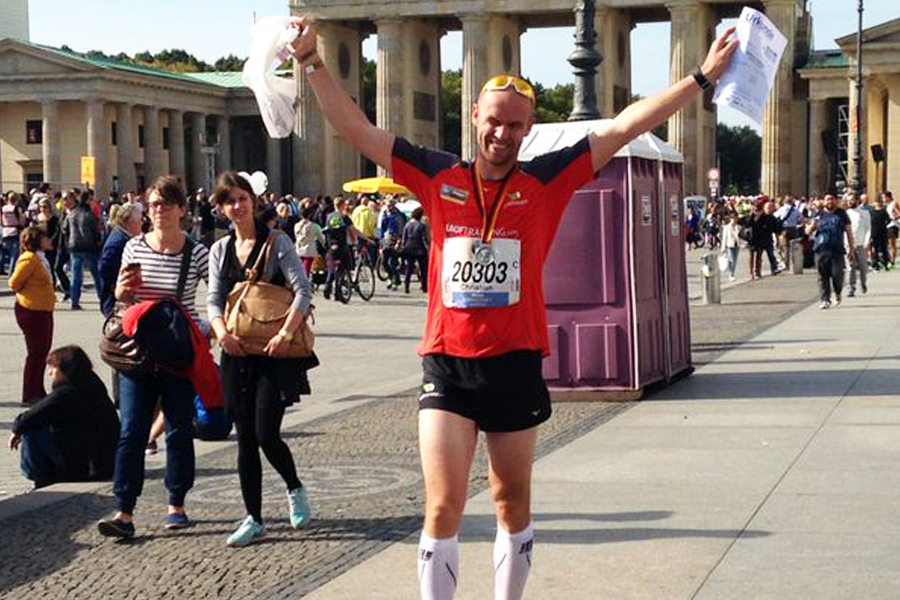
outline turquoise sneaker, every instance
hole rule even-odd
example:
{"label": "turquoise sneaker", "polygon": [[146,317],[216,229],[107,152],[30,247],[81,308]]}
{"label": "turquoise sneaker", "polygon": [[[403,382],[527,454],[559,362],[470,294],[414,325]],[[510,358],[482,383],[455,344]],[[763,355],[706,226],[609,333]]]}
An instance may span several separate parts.
{"label": "turquoise sneaker", "polygon": [[235,532],[230,535],[227,540],[227,545],[233,547],[241,547],[250,544],[263,536],[265,532],[265,528],[263,524],[256,521],[253,517],[248,515]]}
{"label": "turquoise sneaker", "polygon": [[296,529],[300,529],[305,527],[309,524],[311,517],[311,510],[309,505],[308,498],[305,488],[300,487],[288,492],[290,519],[291,525]]}

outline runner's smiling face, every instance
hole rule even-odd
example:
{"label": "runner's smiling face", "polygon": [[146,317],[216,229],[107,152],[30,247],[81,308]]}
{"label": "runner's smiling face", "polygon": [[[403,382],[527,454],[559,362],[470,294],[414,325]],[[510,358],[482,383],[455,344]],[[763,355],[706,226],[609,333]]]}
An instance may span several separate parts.
{"label": "runner's smiling face", "polygon": [[497,91],[488,91],[482,94],[473,110],[472,121],[476,128],[479,156],[491,169],[485,169],[484,175],[491,179],[493,175],[504,176],[505,170],[515,164],[521,144],[533,126],[533,113],[531,101],[510,89]]}

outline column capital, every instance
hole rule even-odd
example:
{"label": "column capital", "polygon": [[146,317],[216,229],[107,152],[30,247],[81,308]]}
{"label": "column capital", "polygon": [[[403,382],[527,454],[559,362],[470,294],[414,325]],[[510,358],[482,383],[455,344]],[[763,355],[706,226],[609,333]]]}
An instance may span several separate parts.
{"label": "column capital", "polygon": [[461,13],[457,15],[460,20],[464,25],[467,23],[487,23],[491,19],[491,15],[483,13]]}

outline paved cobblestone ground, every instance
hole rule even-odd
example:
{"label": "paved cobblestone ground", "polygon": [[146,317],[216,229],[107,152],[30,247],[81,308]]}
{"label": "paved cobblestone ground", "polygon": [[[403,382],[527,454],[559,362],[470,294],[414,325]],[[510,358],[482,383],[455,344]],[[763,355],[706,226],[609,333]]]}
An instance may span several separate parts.
{"label": "paved cobblestone ground", "polygon": [[[228,448],[205,456],[198,472],[198,483],[189,497],[188,510],[196,526],[177,533],[166,532],[159,523],[166,509],[161,470],[150,471],[136,515],[139,535],[132,541],[118,542],[102,539],[93,524],[112,509],[110,493],[79,495],[49,508],[2,522],[5,539],[28,540],[28,544],[0,546],[0,598],[232,598],[297,598],[392,542],[408,536],[420,526],[422,498],[418,463],[414,396],[410,393],[378,401],[287,431],[286,438],[298,462],[298,470],[310,493],[315,515],[309,530],[293,531],[287,523],[285,490],[278,476],[267,467],[264,483],[264,515],[270,528],[264,542],[238,551],[225,547],[224,540],[244,515],[235,469],[236,449]],[[629,408],[630,404],[570,404],[555,407],[555,415],[541,433],[539,452],[543,455]],[[471,494],[486,487],[484,450],[481,446],[471,482]]]}
{"label": "paved cobblestone ground", "polygon": [[[196,526],[174,534],[161,528],[165,499],[159,460],[148,461],[148,479],[137,512],[139,537],[127,543],[101,539],[93,524],[112,510],[111,485],[0,521],[6,543],[0,546],[0,598],[297,598],[391,543],[409,535],[420,526],[422,497],[415,428],[415,405],[411,394],[357,393],[359,385],[350,378],[319,383],[325,399],[304,399],[303,410],[321,416],[298,426],[294,409],[287,419],[286,438],[298,462],[299,473],[311,494],[315,515],[310,529],[298,532],[288,527],[283,484],[266,464],[264,510],[270,532],[265,542],[239,551],[226,548],[223,541],[244,515],[235,470],[235,449],[232,441],[198,458],[197,483],[188,498],[188,510]],[[797,277],[785,275],[726,289],[721,306],[692,306],[692,331],[695,362],[707,362],[816,299],[814,274]],[[342,357],[368,354],[386,368],[397,369],[416,336],[422,300],[385,296],[372,305],[352,304],[348,307],[322,307],[322,352],[335,351],[335,358],[323,357],[330,365]],[[539,453],[545,454],[627,410],[631,404],[555,404],[553,418],[541,430]],[[22,345],[6,302],[0,309],[0,340],[3,374],[18,379],[21,353],[13,348]],[[27,487],[11,470],[8,452],[0,478],[0,491]],[[486,486],[483,448],[472,471],[471,494]],[[17,406],[12,401],[0,403],[0,434],[5,436]],[[58,338],[85,336],[68,325],[80,316],[61,314]],[[877,294],[878,279],[892,274],[875,274],[869,287]],[[19,386],[17,381],[2,384],[6,391]],[[416,320],[408,317],[411,308],[418,308]]]}

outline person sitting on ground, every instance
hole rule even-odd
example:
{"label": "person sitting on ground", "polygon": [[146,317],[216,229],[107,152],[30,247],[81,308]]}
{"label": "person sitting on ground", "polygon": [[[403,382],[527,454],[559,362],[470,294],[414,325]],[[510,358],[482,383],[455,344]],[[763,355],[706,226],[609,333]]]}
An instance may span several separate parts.
{"label": "person sitting on ground", "polygon": [[119,420],[104,384],[92,369],[91,361],[79,346],[71,345],[55,349],[47,357],[48,373],[52,388],[50,393],[26,411],[16,416],[9,441],[9,449],[15,450],[21,447],[21,468],[26,477],[38,488],[60,482],[98,480],[109,480],[113,476],[115,451],[118,440]]}

